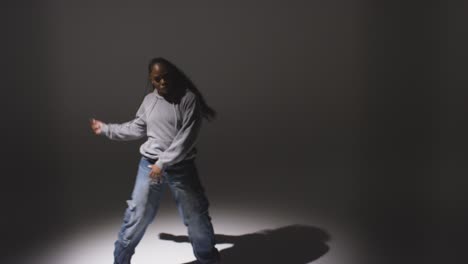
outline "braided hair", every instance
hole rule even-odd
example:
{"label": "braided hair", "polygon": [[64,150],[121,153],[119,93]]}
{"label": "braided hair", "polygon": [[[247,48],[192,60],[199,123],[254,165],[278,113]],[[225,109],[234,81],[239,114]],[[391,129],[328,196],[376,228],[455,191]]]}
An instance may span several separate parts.
{"label": "braided hair", "polygon": [[200,104],[202,116],[209,121],[213,121],[216,117],[216,111],[207,104],[202,94],[201,93],[192,81],[185,73],[172,63],[166,59],[161,57],[157,57],[152,59],[151,59],[148,65],[148,73],[151,73],[152,68],[156,64],[161,64],[167,67],[171,74],[174,74],[176,82],[180,82],[186,85],[189,90],[195,94]]}

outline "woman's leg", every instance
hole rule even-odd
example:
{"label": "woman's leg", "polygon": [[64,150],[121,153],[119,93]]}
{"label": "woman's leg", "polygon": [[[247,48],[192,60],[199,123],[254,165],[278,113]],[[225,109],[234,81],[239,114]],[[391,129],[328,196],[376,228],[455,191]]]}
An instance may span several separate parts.
{"label": "woman's leg", "polygon": [[123,222],[120,230],[118,234],[118,238],[115,242],[114,257],[114,264],[129,264],[136,247],[142,238],[148,225],[153,221],[159,207],[159,203],[166,184],[151,184],[149,174],[151,169],[147,166],[154,164],[143,157],[139,163],[138,171],[134,188],[132,194],[132,199],[127,201],[128,206],[125,212]]}
{"label": "woman's leg", "polygon": [[219,253],[215,247],[215,240],[213,228],[208,210],[209,204],[202,186],[199,179],[197,170],[194,161],[184,161],[166,169],[167,181],[176,202],[179,212],[183,219],[185,225],[187,226],[189,239],[192,245],[194,253],[200,264],[212,264],[219,263]]}

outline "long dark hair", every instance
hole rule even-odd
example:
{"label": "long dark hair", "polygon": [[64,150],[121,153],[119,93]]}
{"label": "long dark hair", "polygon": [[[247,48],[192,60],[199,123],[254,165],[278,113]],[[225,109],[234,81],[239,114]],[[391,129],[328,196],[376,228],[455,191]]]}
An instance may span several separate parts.
{"label": "long dark hair", "polygon": [[152,59],[151,59],[148,65],[148,74],[150,74],[152,69],[155,64],[161,64],[166,66],[171,74],[175,74],[174,75],[178,85],[183,84],[191,91],[195,94],[200,104],[202,116],[209,121],[215,120],[217,114],[216,111],[207,104],[202,94],[201,93],[192,81],[184,72],[172,63],[166,59],[161,57],[157,57]]}

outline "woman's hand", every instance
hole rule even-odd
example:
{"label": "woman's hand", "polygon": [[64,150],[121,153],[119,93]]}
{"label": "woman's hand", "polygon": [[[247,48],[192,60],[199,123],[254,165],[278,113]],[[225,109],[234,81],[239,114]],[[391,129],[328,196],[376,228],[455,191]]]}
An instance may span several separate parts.
{"label": "woman's hand", "polygon": [[102,131],[101,130],[103,122],[95,119],[93,117],[90,121],[91,128],[96,135],[102,134],[101,133]]}
{"label": "woman's hand", "polygon": [[162,173],[161,168],[160,168],[155,164],[153,165],[149,165],[147,166],[151,168],[151,171],[149,175],[152,180],[159,184],[160,183],[162,183]]}

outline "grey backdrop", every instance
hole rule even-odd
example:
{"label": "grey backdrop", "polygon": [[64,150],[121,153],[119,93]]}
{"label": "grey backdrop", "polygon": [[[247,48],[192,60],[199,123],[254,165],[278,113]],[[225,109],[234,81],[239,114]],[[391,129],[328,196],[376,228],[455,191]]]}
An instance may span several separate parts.
{"label": "grey backdrop", "polygon": [[2,8],[3,91],[2,160],[2,257],[21,253],[20,245],[33,245],[80,225],[85,221],[119,215],[132,187],[139,157],[138,148],[143,141],[115,142],[92,135],[88,122],[90,117],[113,123],[125,122],[133,118],[145,91],[147,62],[151,57],[162,56],[174,62],[190,76],[219,115],[215,122],[205,123],[199,142],[198,166],[210,200],[217,205],[292,207],[332,215],[361,229],[377,249],[380,262],[448,262],[463,255],[461,239],[466,235],[466,139],[466,98],[462,90],[466,81],[466,35],[463,28],[465,4],[441,4],[436,1],[426,1],[421,5],[407,1],[373,1],[357,0],[258,2],[219,4],[154,1],[136,3],[125,1],[102,1],[98,4],[84,1],[24,1]]}

